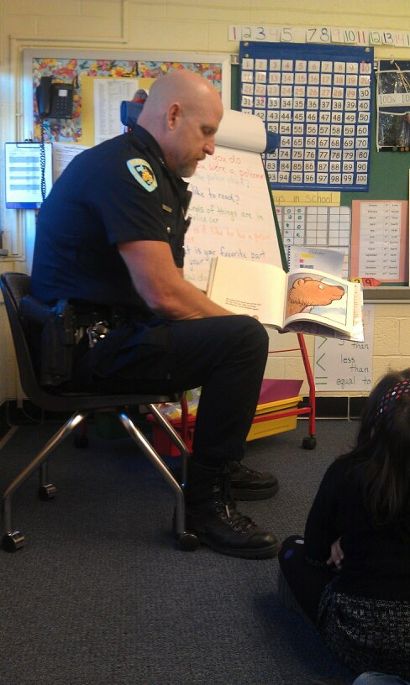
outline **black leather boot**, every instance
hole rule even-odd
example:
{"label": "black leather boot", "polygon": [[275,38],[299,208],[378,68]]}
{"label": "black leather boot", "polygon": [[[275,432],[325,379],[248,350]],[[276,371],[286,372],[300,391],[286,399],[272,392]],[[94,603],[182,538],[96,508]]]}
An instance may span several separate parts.
{"label": "black leather boot", "polygon": [[188,469],[188,483],[185,491],[186,507],[186,529],[195,532],[201,542],[218,552],[232,556],[253,559],[264,559],[276,556],[280,545],[274,535],[261,529],[248,517],[237,511],[235,504],[231,499],[229,493],[229,474],[228,469],[206,467],[191,460]]}
{"label": "black leather boot", "polygon": [[230,475],[231,491],[233,499],[243,501],[261,500],[270,498],[279,490],[279,484],[276,476],[268,472],[261,472],[253,470],[247,467],[241,462],[233,460],[228,462],[228,466]]}

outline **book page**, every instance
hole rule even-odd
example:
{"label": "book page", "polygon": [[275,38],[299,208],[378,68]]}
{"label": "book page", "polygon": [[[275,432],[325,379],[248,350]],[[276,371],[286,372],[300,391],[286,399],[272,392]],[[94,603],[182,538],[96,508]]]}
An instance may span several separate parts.
{"label": "book page", "polygon": [[331,328],[323,323],[317,323],[314,321],[309,321],[293,322],[290,326],[290,331],[319,336],[322,338],[342,340],[359,343],[363,343],[365,339],[365,334],[363,318],[364,307],[363,306],[363,291],[360,283],[351,283],[354,287],[353,294],[353,322],[351,332],[345,332]]}
{"label": "book page", "polygon": [[288,274],[288,281],[287,302],[285,320],[286,328],[294,321],[304,321],[315,322],[349,334],[353,334],[353,329],[355,309],[355,284],[323,272],[315,270],[310,271],[308,275],[303,269],[299,271]]}
{"label": "book page", "polygon": [[254,317],[264,324],[282,328],[286,287],[286,273],[280,268],[271,264],[218,256],[213,262],[207,294],[215,302],[236,314],[244,314]]}

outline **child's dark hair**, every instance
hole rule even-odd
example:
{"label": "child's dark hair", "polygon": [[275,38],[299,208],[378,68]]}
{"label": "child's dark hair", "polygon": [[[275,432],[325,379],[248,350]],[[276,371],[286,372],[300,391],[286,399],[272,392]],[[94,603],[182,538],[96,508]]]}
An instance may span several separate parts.
{"label": "child's dark hair", "polygon": [[391,372],[384,376],[376,385],[369,396],[364,409],[356,446],[351,455],[356,457],[362,468],[365,504],[376,526],[403,522],[405,512],[409,510],[410,502],[410,367],[400,372]]}

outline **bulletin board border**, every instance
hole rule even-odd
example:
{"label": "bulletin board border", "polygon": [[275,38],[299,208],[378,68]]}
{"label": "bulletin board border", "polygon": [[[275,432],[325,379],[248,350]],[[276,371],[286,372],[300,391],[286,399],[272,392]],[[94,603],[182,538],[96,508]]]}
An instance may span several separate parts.
{"label": "bulletin board border", "polygon": [[28,139],[33,138],[34,121],[33,100],[33,60],[46,59],[105,60],[121,60],[134,62],[149,61],[162,63],[175,62],[183,64],[194,64],[199,66],[211,63],[220,65],[221,71],[221,96],[224,107],[231,108],[231,66],[230,55],[225,53],[206,53],[169,51],[151,51],[123,50],[119,48],[87,49],[72,47],[59,48],[43,47],[23,49],[23,129],[22,133],[23,137]]}

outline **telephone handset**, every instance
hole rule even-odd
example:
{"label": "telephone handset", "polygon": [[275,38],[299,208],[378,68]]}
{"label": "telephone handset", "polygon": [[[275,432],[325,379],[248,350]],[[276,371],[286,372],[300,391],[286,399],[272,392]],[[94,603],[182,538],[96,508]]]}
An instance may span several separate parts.
{"label": "telephone handset", "polygon": [[41,118],[49,117],[50,118],[71,118],[73,111],[73,103],[74,87],[72,83],[54,82],[52,76],[46,76],[40,78],[40,83],[36,90],[36,96],[38,108],[38,113]]}

